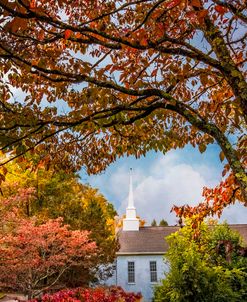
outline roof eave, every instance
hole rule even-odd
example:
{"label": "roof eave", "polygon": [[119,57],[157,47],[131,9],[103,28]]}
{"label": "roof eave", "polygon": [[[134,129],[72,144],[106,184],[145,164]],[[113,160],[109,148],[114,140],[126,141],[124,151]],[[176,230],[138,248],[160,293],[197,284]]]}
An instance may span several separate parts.
{"label": "roof eave", "polygon": [[117,252],[116,255],[119,256],[134,255],[163,255],[167,252],[163,251],[158,251],[160,252]]}

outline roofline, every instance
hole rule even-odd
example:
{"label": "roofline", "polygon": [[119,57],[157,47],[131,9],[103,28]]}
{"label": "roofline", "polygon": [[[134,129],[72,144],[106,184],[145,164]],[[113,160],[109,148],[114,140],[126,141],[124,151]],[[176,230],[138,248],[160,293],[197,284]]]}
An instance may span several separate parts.
{"label": "roofline", "polygon": [[160,252],[117,252],[116,255],[119,256],[134,255],[163,255],[167,252],[163,251],[158,251]]}

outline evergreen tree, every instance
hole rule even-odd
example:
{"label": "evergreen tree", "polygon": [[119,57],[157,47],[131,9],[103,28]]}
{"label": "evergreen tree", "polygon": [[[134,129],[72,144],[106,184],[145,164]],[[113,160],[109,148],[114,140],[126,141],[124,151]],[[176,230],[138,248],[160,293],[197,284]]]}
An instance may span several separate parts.
{"label": "evergreen tree", "polygon": [[162,219],[159,224],[159,226],[168,226],[168,222],[166,220]]}

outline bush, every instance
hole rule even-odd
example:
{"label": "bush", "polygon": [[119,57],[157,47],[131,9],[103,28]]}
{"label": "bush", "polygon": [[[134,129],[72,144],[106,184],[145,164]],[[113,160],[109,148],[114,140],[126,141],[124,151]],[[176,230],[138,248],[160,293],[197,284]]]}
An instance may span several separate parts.
{"label": "bush", "polygon": [[240,235],[230,229],[227,224],[206,226],[206,224],[202,224],[199,230],[194,230],[192,224],[188,223],[185,227],[167,237],[166,239],[169,245],[165,258],[169,265],[170,269],[161,285],[155,288],[154,302],[203,302],[207,301],[214,302],[247,302],[247,259],[239,254],[239,250],[242,244]]}
{"label": "bush", "polygon": [[128,293],[124,291],[121,287],[108,287],[110,288],[102,287],[96,288],[86,288],[68,289],[62,290],[53,294],[44,294],[39,301],[38,299],[33,300],[29,300],[29,302],[39,302],[37,301],[46,302],[103,302],[136,302],[140,301],[142,297],[140,293],[131,293],[133,292]]}

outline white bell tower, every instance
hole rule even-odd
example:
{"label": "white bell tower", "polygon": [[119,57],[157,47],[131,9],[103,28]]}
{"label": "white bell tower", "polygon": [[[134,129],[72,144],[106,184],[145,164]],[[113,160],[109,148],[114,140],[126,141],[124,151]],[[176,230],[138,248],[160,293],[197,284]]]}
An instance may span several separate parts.
{"label": "white bell tower", "polygon": [[132,167],[130,170],[129,193],[128,202],[128,206],[126,209],[126,217],[127,218],[123,219],[123,231],[139,231],[139,220],[136,216],[136,209],[134,206],[133,190],[132,177]]}

